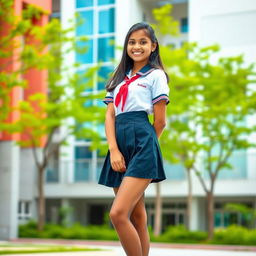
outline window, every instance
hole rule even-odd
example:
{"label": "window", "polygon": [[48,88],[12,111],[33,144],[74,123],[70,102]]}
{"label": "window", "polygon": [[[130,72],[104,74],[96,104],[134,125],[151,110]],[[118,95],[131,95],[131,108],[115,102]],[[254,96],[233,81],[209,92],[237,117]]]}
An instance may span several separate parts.
{"label": "window", "polygon": [[59,180],[59,147],[54,143],[53,143],[50,148],[51,151],[52,149],[54,153],[51,156],[48,163],[45,174],[46,176],[46,182],[58,182]]}
{"label": "window", "polygon": [[[88,50],[85,52],[76,53],[75,59],[80,65],[76,72],[80,77],[82,70],[87,70],[92,67],[94,68],[100,61],[101,67],[96,74],[92,75],[93,79],[90,80],[92,86],[85,90],[84,95],[86,96],[105,89],[106,82],[109,78],[109,74],[113,71],[112,63],[110,63],[115,56],[115,48],[114,44],[115,36],[115,0],[76,0],[76,12],[78,15],[78,22],[76,30],[77,47],[84,47]],[[86,153],[87,147],[91,142],[88,140],[81,139],[78,135],[76,138],[77,146],[75,146],[74,181],[94,181],[99,174],[102,167],[102,157],[98,157],[95,151],[92,153]],[[100,132],[100,136],[105,139],[105,130],[104,125],[100,125],[96,128],[94,123],[82,123],[77,125],[82,128],[93,128]],[[94,100],[85,102],[85,108],[94,105],[105,107],[105,105],[102,101],[102,99],[92,99]],[[81,82],[87,82],[89,78],[83,77],[81,77]],[[88,41],[82,41],[82,37],[86,37]],[[81,143],[86,143],[82,150]],[[85,21],[80,25],[80,19]]]}
{"label": "window", "polygon": [[169,162],[165,161],[164,163],[164,167],[166,171],[166,175],[167,179],[176,180],[184,180],[186,177],[186,172],[184,168],[181,164],[170,164]]}
{"label": "window", "polygon": [[101,34],[108,33],[113,33],[114,31],[114,24],[115,10],[114,8],[110,8],[105,10],[99,11],[99,31],[97,31]]}
{"label": "window", "polygon": [[98,0],[98,5],[105,5],[110,4],[114,4],[115,1],[113,0]]}
{"label": "window", "polygon": [[186,16],[185,18],[181,18],[180,27],[181,34],[182,33],[188,33],[188,19]]}
{"label": "window", "polygon": [[[79,47],[87,46],[87,53],[76,53],[76,61],[82,64],[89,64],[93,66],[95,63],[102,62],[108,62],[114,57],[115,21],[115,13],[114,0],[101,0],[87,1],[77,0],[76,3],[78,17],[77,20],[76,34]],[[88,37],[89,42],[82,42],[78,38],[82,36]]]}
{"label": "window", "polygon": [[93,6],[93,0],[77,0],[76,3],[76,8],[89,7]]}
{"label": "window", "polygon": [[76,62],[83,64],[92,63],[93,61],[93,40],[90,40],[86,41],[77,41],[77,46],[80,48],[86,49],[84,53],[76,53]]}
{"label": "window", "polygon": [[218,178],[221,179],[246,179],[247,177],[247,155],[246,150],[239,150],[239,151],[232,152],[234,153],[230,156],[230,158],[228,162],[229,163],[232,165],[232,169],[224,169],[220,171]]}
{"label": "window", "polygon": [[23,201],[19,201],[18,208],[18,218],[21,219],[30,219],[32,217],[31,214],[31,202],[29,201],[25,201],[21,200]]}
{"label": "window", "polygon": [[98,71],[98,77],[97,90],[104,90],[105,88],[106,83],[108,80],[112,71],[113,71],[113,67],[111,66],[102,66]]}
{"label": "window", "polygon": [[[226,210],[225,208],[226,202],[216,202],[214,206],[215,211],[214,216],[214,226],[217,227],[225,227],[229,226],[233,224],[241,225],[246,227],[250,227],[251,225],[250,220],[246,218],[247,217],[243,214],[239,212]],[[249,203],[242,202],[243,205],[247,205],[248,207],[252,207],[253,204]]]}
{"label": "window", "polygon": [[105,38],[99,38],[98,41],[98,61],[107,62],[114,58],[114,47],[113,45],[114,37],[107,37]]}
{"label": "window", "polygon": [[89,11],[85,11],[79,12],[77,19],[78,25],[76,28],[76,34],[77,36],[92,35],[93,33],[93,10],[87,10]]}
{"label": "window", "polygon": [[87,146],[76,146],[75,149],[75,169],[74,180],[75,182],[84,181],[89,181],[90,179],[91,166],[92,158],[92,153]]}

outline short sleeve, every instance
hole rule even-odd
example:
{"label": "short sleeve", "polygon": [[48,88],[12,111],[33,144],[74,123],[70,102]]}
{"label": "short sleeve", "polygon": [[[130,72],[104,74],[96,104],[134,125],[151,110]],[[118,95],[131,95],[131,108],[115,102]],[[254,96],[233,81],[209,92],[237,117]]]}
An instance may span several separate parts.
{"label": "short sleeve", "polygon": [[108,91],[104,99],[103,100],[104,103],[106,104],[113,103],[113,91],[109,92]]}
{"label": "short sleeve", "polygon": [[152,97],[152,101],[153,105],[158,102],[162,100],[165,100],[167,105],[169,102],[169,87],[168,85],[166,76],[164,71],[159,69],[156,70],[152,72],[154,72],[153,82],[151,87]]}

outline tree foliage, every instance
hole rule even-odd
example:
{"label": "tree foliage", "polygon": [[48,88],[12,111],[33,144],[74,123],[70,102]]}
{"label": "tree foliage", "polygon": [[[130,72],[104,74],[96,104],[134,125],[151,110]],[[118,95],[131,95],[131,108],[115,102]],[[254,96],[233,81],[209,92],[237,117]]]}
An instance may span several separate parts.
{"label": "tree foliage", "polygon": [[[173,163],[180,163],[187,169],[192,169],[196,174],[207,196],[208,212],[208,225],[209,239],[213,234],[213,218],[214,186],[220,171],[234,168],[232,167],[231,156],[236,152],[240,152],[246,150],[251,147],[255,147],[255,143],[249,142],[248,137],[256,131],[256,126],[247,125],[247,121],[255,112],[256,107],[255,70],[255,64],[246,64],[242,55],[227,57],[219,57],[221,52],[220,46],[216,45],[201,47],[196,43],[186,43],[180,48],[173,48],[171,45],[161,46],[161,55],[167,71],[171,79],[170,86],[170,98],[171,102],[167,110],[168,120],[167,128],[161,138],[162,151],[165,159]],[[167,11],[167,6],[163,7]]]}

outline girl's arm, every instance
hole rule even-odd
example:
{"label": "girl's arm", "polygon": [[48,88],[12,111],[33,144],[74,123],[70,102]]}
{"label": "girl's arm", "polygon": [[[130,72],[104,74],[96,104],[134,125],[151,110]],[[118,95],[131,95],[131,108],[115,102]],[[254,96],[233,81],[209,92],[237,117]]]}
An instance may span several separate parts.
{"label": "girl's arm", "polygon": [[110,159],[111,165],[113,170],[122,172],[126,170],[126,168],[124,158],[118,148],[115,135],[115,112],[113,103],[109,103],[107,107],[106,115],[105,120],[105,130],[110,152]]}
{"label": "girl's arm", "polygon": [[153,126],[156,132],[157,137],[160,138],[161,135],[166,125],[166,101],[164,100],[162,100],[154,104],[153,110],[154,114],[154,119]]}

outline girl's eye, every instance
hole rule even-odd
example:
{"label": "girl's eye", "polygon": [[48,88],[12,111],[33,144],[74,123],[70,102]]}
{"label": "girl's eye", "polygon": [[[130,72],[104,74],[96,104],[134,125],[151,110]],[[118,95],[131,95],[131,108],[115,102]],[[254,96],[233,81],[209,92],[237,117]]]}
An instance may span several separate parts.
{"label": "girl's eye", "polygon": [[141,41],[142,46],[143,45],[147,43],[147,41]]}
{"label": "girl's eye", "polygon": [[129,41],[128,43],[129,45],[133,45],[134,43],[134,41]]}

